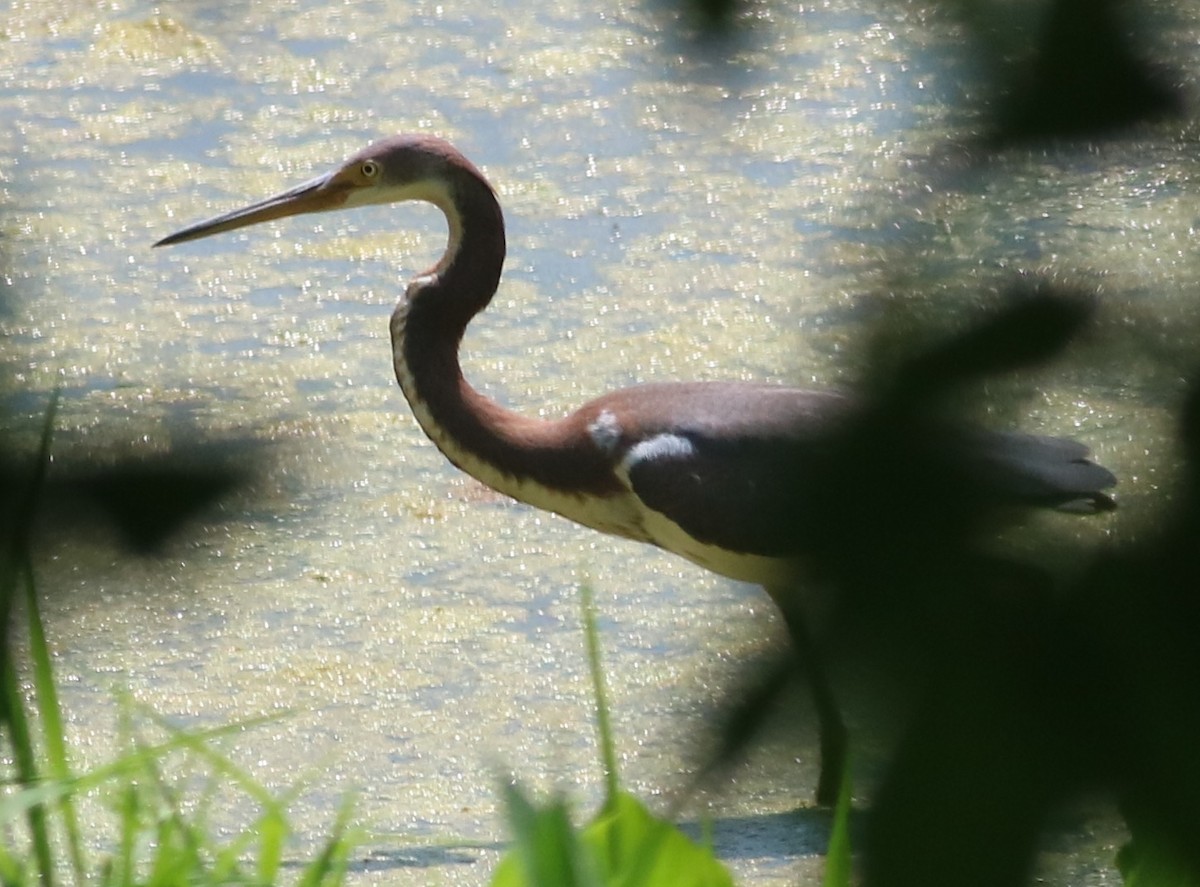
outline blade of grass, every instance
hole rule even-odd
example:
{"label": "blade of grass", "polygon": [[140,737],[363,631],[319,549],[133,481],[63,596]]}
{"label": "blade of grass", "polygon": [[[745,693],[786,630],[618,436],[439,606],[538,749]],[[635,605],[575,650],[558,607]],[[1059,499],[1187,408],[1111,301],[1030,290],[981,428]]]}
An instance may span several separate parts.
{"label": "blade of grass", "polygon": [[109,870],[112,884],[133,884],[135,879],[135,856],[138,835],[140,831],[140,797],[136,784],[131,781],[122,786],[117,807],[118,823],[118,847],[115,856],[110,861]]}
{"label": "blade of grass", "polygon": [[[145,707],[140,707],[142,714],[177,740],[177,747],[186,748],[208,762],[218,774],[228,778],[266,810],[275,810],[281,812],[288,802],[300,793],[302,786],[293,786],[288,794],[281,800],[272,795],[270,791],[239,766],[212,746],[211,735],[183,730],[172,724],[163,716]],[[242,730],[279,720],[290,714],[285,711],[273,715],[243,722]]]}
{"label": "blade of grass", "polygon": [[[301,785],[294,786],[283,797],[276,797],[251,775],[205,741],[192,741],[189,735],[170,724],[161,715],[149,710],[144,710],[145,715],[164,730],[179,735],[187,749],[208,764],[216,774],[230,781],[259,805],[262,811],[254,826],[220,854],[219,865],[233,872],[249,847],[257,839],[256,874],[258,883],[269,884],[275,882],[282,862],[283,848],[290,831],[287,823],[286,808],[302,789]],[[169,789],[159,776],[160,790],[166,793]]]}
{"label": "blade of grass", "polygon": [[[0,689],[6,710],[17,782],[27,789],[37,786],[39,782],[34,749],[16,672],[10,659],[0,662]],[[54,881],[53,865],[46,811],[46,801],[42,799],[26,806],[23,811],[26,819],[37,865],[39,879],[43,887],[53,887]]]}
{"label": "blade of grass", "polygon": [[348,834],[352,808],[352,804],[348,801],[342,805],[330,836],[315,859],[303,870],[297,882],[297,887],[317,887],[339,885],[344,881],[353,844]]}
{"label": "blade of grass", "polygon": [[850,887],[852,866],[851,853],[851,844],[849,832],[851,804],[850,754],[847,755],[839,783],[840,787],[834,811],[833,822],[826,854],[824,873],[822,879],[822,887]]}
{"label": "blade of grass", "polygon": [[26,883],[27,879],[20,861],[9,852],[4,846],[0,844],[0,884],[9,885],[18,885]]}
{"label": "blade of grass", "polygon": [[[32,564],[27,551],[24,565],[29,644],[38,713],[40,717],[48,775],[54,779],[66,781],[71,777],[61,707],[54,680],[52,665],[38,604]],[[76,884],[82,887],[85,880],[86,865],[83,854],[81,832],[71,795],[63,796],[59,806],[66,837],[66,847]]]}
{"label": "blade of grass", "polygon": [[8,633],[12,605],[14,601],[20,566],[28,559],[22,554],[28,551],[36,504],[41,494],[49,461],[49,447],[60,393],[57,389],[52,393],[47,409],[39,445],[39,453],[34,465],[32,475],[12,516],[12,537],[3,541],[2,555],[4,559],[0,563],[0,661],[9,661]]}
{"label": "blade of grass", "polygon": [[68,780],[47,780],[0,798],[0,826],[26,813],[30,808],[59,801],[65,794],[86,792],[98,788],[116,778],[134,776],[142,772],[146,757],[161,757],[175,750],[187,748],[195,743],[243,733],[248,729],[278,720],[275,716],[250,719],[182,735],[174,735],[162,742],[145,746],[144,750],[135,750],[120,756],[112,762],[75,776]]}
{"label": "blade of grass", "polygon": [[[18,577],[24,572],[31,613],[37,614],[31,563],[29,557],[29,538],[37,503],[41,494],[50,457],[50,444],[59,397],[57,390],[52,393],[47,409],[33,472],[16,515],[12,536],[8,541],[3,573],[0,579],[0,711],[11,738],[17,782],[27,787],[38,784],[37,761],[14,662],[8,642],[8,630]],[[49,833],[45,805],[36,803],[27,809],[26,818],[43,887],[53,887],[54,875]],[[42,644],[41,653],[45,654],[44,637],[40,637]],[[57,723],[61,739],[61,717]],[[42,699],[40,685],[38,698]]]}
{"label": "blade of grass", "polygon": [[[181,809],[178,799],[178,792],[162,775],[159,757],[145,756],[143,770],[146,787],[155,814],[157,833],[148,884],[167,883],[178,872],[201,873],[205,869],[201,830],[188,821]],[[145,751],[145,743],[131,730],[132,739],[137,749]]]}
{"label": "blade of grass", "polygon": [[588,659],[595,697],[597,731],[602,763],[604,770],[606,797],[603,809],[607,810],[616,804],[619,792],[619,778],[614,738],[612,732],[604,678],[593,594],[590,586],[584,585],[581,589],[582,612],[587,648]]}

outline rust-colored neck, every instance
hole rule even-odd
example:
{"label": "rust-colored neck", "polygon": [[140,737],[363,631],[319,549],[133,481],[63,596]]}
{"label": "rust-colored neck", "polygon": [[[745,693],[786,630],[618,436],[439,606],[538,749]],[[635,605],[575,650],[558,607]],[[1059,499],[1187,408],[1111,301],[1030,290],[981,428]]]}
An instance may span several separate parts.
{"label": "rust-colored neck", "polygon": [[478,170],[465,161],[450,167],[445,211],[451,232],[448,252],[432,270],[413,281],[393,314],[391,328],[395,374],[422,428],[452,462],[489,485],[520,500],[542,505],[546,492],[603,494],[614,490],[616,481],[607,462],[592,444],[581,420],[575,417],[550,422],[516,414],[483,396],[465,381],[457,355],[467,323],[488,305],[498,286],[505,253],[505,233],[501,210],[494,192]]}

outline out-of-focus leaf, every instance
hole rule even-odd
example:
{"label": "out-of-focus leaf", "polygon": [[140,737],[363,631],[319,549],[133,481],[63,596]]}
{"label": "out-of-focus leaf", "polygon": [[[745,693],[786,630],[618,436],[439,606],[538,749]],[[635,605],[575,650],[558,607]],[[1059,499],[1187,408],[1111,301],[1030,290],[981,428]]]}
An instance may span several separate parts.
{"label": "out-of-focus leaf", "polygon": [[1199,884],[1189,866],[1166,846],[1144,839],[1134,839],[1121,848],[1117,855],[1117,866],[1122,876],[1125,887],[1195,887]]}
{"label": "out-of-focus leaf", "polygon": [[571,887],[575,885],[622,885],[626,887],[732,887],[732,877],[708,847],[698,845],[671,824],[653,816],[635,797],[623,791],[613,795],[596,819],[579,833],[571,827],[565,803],[559,798],[538,809],[515,788],[505,789],[509,820],[515,836],[513,848],[496,869],[491,887]]}
{"label": "out-of-focus leaf", "polygon": [[584,844],[595,856],[605,884],[640,885],[647,887],[732,887],[733,881],[728,871],[714,856],[710,848],[698,845],[671,824],[655,817],[632,795],[621,791],[609,803],[607,807],[583,832]]}
{"label": "out-of-focus leaf", "polygon": [[158,548],[189,519],[246,480],[246,471],[236,467],[198,463],[191,459],[180,460],[169,456],[130,460],[76,481],[76,486],[101,506],[112,518],[128,545],[136,551],[151,552]]}
{"label": "out-of-focus leaf", "polygon": [[513,846],[497,867],[491,883],[493,887],[587,887],[604,883],[591,870],[588,856],[570,822],[566,802],[559,797],[538,809],[517,787],[510,784],[504,790],[507,817],[514,834]]}

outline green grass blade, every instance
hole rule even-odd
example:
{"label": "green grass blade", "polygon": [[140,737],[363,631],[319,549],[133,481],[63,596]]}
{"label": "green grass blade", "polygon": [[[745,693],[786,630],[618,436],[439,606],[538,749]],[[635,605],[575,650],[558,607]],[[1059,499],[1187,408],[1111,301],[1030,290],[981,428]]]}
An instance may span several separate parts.
{"label": "green grass blade", "polygon": [[[48,775],[53,779],[65,781],[71,778],[61,706],[55,684],[51,660],[38,604],[32,564],[27,558],[24,565],[29,645],[38,712],[41,722]],[[66,840],[67,853],[77,885],[83,886],[86,871],[81,834],[77,815],[71,796],[67,794],[59,804]]]}
{"label": "green grass blade", "polygon": [[256,828],[259,846],[256,868],[257,882],[264,884],[274,884],[278,876],[282,859],[283,847],[289,832],[287,821],[282,809],[272,806],[259,820]]}
{"label": "green grass blade", "polygon": [[848,754],[840,781],[840,788],[834,811],[832,827],[826,855],[822,887],[850,887],[852,870],[851,845],[849,831],[851,807],[850,755]]}
{"label": "green grass blade", "polygon": [[620,790],[617,760],[604,678],[593,594],[589,586],[584,585],[581,589],[582,612],[587,648],[588,661],[594,690],[597,730],[606,789],[605,810],[615,803]]}
{"label": "green grass blade", "polygon": [[21,885],[27,883],[28,879],[19,860],[0,844],[0,884],[7,885]]}
{"label": "green grass blade", "polygon": [[315,859],[303,870],[297,882],[297,887],[336,887],[344,882],[354,842],[348,834],[352,805],[348,802],[343,805],[330,836]]}
{"label": "green grass blade", "polygon": [[66,781],[48,780],[0,798],[0,826],[27,812],[31,807],[58,802],[65,794],[91,791],[115,779],[133,777],[144,773],[146,759],[162,757],[173,751],[188,748],[194,744],[232,735],[239,735],[254,727],[279,720],[275,715],[241,721],[222,726],[184,734],[177,734],[159,743],[150,744],[120,756],[111,762],[75,776]]}
{"label": "green grass blade", "polygon": [[[146,755],[143,759],[143,772],[149,803],[154,812],[157,835],[151,860],[151,873],[148,880],[149,885],[171,885],[178,872],[193,873],[191,880],[196,880],[195,876],[207,872],[203,835],[200,828],[190,822],[181,809],[177,790],[163,777],[160,757]],[[134,736],[135,748],[145,750],[145,743]]]}
{"label": "green grass blade", "polygon": [[115,856],[111,859],[109,871],[112,884],[133,884],[135,875],[135,855],[138,835],[140,831],[140,799],[136,785],[132,782],[128,782],[120,789],[117,809],[118,819],[118,844]]}
{"label": "green grass blade", "polygon": [[[287,803],[302,790],[300,786],[293,787],[290,794],[281,800],[272,795],[270,791],[243,769],[211,746],[212,734],[181,730],[162,716],[148,709],[142,709],[143,714],[169,734],[178,748],[186,748],[207,762],[218,774],[227,778],[258,803],[266,811],[273,811],[281,816]],[[287,716],[289,712],[282,712],[243,723],[243,729],[278,720]]]}
{"label": "green grass blade", "polygon": [[[286,815],[286,800],[281,801],[252,776],[206,742],[172,725],[155,712],[145,711],[146,716],[164,730],[179,739],[183,748],[207,765],[215,775],[232,784],[258,804],[262,812],[253,825],[225,846],[209,849],[213,880],[219,882],[244,880],[241,866],[248,855],[254,855],[255,884],[272,884],[277,881],[281,866],[284,845],[290,832]],[[173,833],[190,866],[201,866],[204,856],[201,847],[200,830],[189,824],[179,808],[175,793],[162,777],[155,759],[149,761],[163,806],[171,811],[170,821],[176,826]],[[257,843],[257,854],[250,853]]]}
{"label": "green grass blade", "polygon": [[[11,742],[17,782],[27,789],[38,787],[40,782],[32,740],[15,669],[10,658],[0,662],[0,686]],[[44,887],[53,887],[54,881],[53,861],[46,815],[46,799],[40,798],[26,806],[22,811],[26,819],[38,869],[39,880]]]}
{"label": "green grass blade", "polygon": [[[30,597],[35,597],[28,551],[36,504],[40,496],[50,458],[50,444],[59,395],[57,389],[52,395],[47,410],[33,473],[16,514],[12,538],[3,541],[4,551],[3,562],[0,566],[0,724],[8,727],[17,781],[26,788],[38,785],[40,778],[35,750],[10,646],[7,642],[11,610],[19,577],[23,572],[28,580],[26,586]],[[46,887],[53,887],[54,875],[50,839],[45,806],[39,802],[26,808],[25,815],[41,882]],[[41,652],[45,654],[44,638],[40,638],[42,647]],[[36,605],[29,608],[36,615]]]}

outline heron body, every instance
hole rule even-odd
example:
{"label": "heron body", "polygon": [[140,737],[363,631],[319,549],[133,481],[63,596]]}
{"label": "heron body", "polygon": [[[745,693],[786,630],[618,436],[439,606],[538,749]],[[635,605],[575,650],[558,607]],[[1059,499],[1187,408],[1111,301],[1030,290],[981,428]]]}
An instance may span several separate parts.
{"label": "heron body", "polygon": [[[442,210],[448,222],[448,248],[435,266],[412,280],[392,315],[390,327],[395,375],[421,428],[453,464],[501,493],[606,533],[655,545],[729,578],[761,584],[774,596],[792,584],[803,557],[804,542],[793,530],[804,517],[803,484],[780,484],[780,469],[802,478],[804,460],[825,430],[847,412],[847,399],[837,393],[744,382],[665,383],[637,386],[602,395],[562,418],[545,420],[516,413],[479,394],[464,378],[457,353],[468,322],[488,305],[499,285],[506,247],[503,217],[496,195],[482,173],[448,142],[424,135],[400,135],[369,145],[329,173],[263,201],[191,226],[158,242],[165,246],[288,215],[410,200],[430,202]],[[1022,497],[1051,504],[1077,500],[1101,509],[1108,500],[1100,490],[1116,481],[1109,472],[1086,459],[1083,446],[1051,438],[1021,438],[1033,442],[1011,472],[1025,488]]]}

